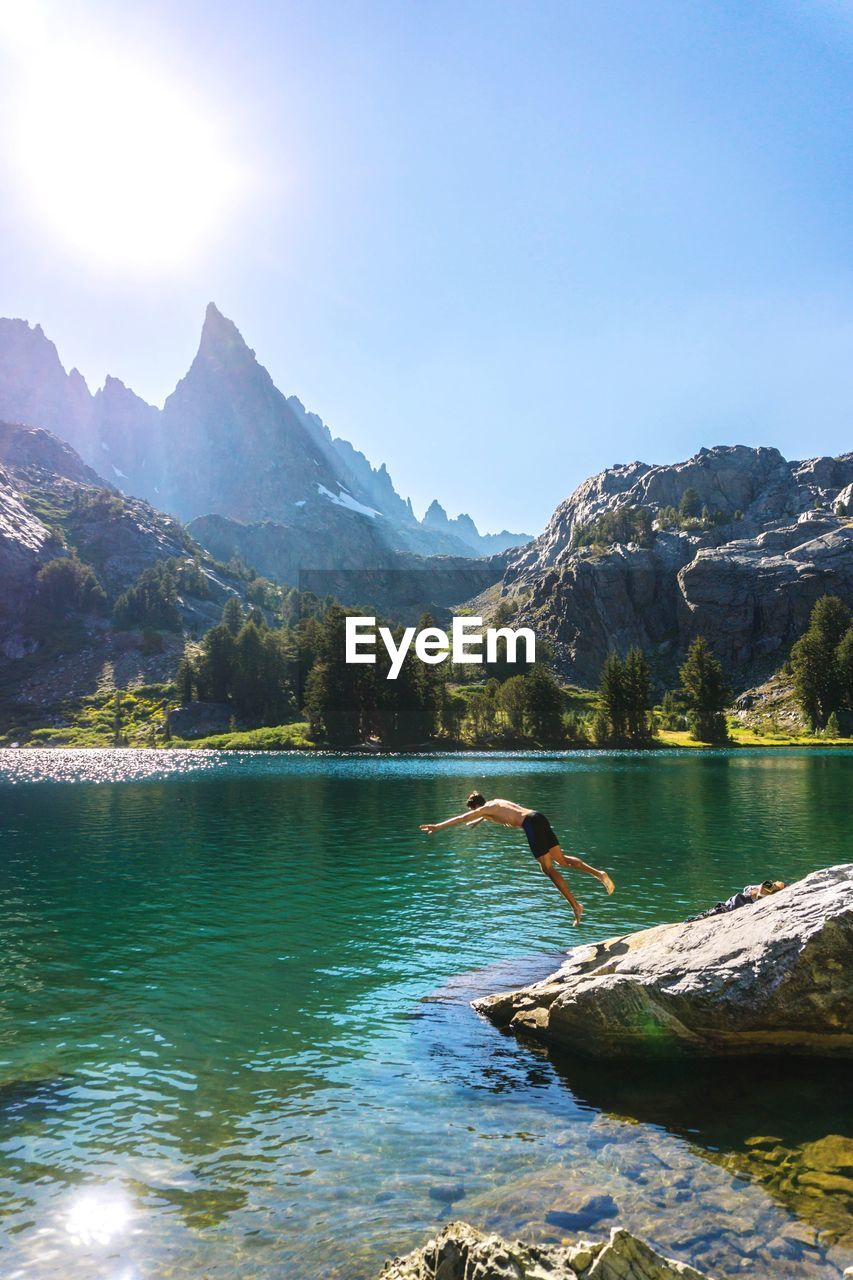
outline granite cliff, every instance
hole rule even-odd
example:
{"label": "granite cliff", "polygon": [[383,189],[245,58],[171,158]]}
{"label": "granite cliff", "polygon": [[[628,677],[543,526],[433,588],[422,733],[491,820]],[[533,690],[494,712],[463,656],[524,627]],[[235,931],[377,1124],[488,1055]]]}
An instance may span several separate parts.
{"label": "granite cliff", "polygon": [[[853,603],[853,520],[835,513],[853,480],[853,454],[788,463],[776,449],[723,446],[703,450],[685,463],[655,467],[639,462],[613,467],[583,482],[556,510],[540,538],[510,556],[501,592],[521,600],[521,617],[551,638],[562,673],[583,685],[596,685],[606,651],[638,645],[649,654],[661,683],[671,681],[685,649],[697,634],[708,636],[734,687],[742,688],[765,677],[783,662],[793,641],[804,631],[814,600],[829,591]],[[677,512],[689,491],[697,516],[683,517]]]}

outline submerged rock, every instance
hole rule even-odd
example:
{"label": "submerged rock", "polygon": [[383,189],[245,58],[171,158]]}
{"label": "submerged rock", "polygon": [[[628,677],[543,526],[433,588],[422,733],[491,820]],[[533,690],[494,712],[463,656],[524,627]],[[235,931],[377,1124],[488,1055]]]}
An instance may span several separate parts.
{"label": "submerged rock", "polygon": [[614,1229],[606,1243],[581,1241],[573,1245],[533,1245],[518,1241],[510,1242],[496,1234],[484,1234],[462,1221],[450,1225],[424,1246],[406,1256],[387,1262],[379,1280],[572,1280],[579,1276],[591,1280],[710,1280],[688,1265],[664,1257],[626,1230]]}
{"label": "submerged rock", "polygon": [[473,1006],[497,1024],[592,1057],[714,1056],[776,1053],[833,1057],[853,1057],[853,863],[818,871],[777,894],[742,910],[692,923],[669,924],[571,950],[561,968],[547,979],[528,987],[475,1001]]}

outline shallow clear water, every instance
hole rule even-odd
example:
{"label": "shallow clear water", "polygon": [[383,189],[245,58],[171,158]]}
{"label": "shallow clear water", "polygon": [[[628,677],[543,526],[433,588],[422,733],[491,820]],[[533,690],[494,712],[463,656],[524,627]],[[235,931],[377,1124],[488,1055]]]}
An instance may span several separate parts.
{"label": "shallow clear water", "polygon": [[[851,1161],[849,1094],[844,1073],[823,1065],[752,1064],[653,1072],[562,1063],[501,1034],[469,1010],[470,997],[549,973],[561,947],[685,915],[768,875],[788,880],[850,857],[851,752],[739,752],[367,758],[136,752],[6,752],[0,760],[0,909],[4,926],[0,1015],[0,1197],[4,1276],[130,1279],[153,1277],[372,1277],[386,1256],[412,1248],[449,1216],[545,1240],[576,1234],[566,1213],[593,1216],[583,1235],[602,1235],[616,1220],[722,1279],[756,1266],[755,1274],[832,1275],[853,1261],[847,1199]],[[571,879],[588,912],[579,930],[517,833],[484,827],[422,836],[417,823],[457,813],[472,786],[544,809],[568,850],[610,870],[618,886],[612,899],[585,876]],[[612,1197],[613,1219],[582,1208],[590,1194]]]}

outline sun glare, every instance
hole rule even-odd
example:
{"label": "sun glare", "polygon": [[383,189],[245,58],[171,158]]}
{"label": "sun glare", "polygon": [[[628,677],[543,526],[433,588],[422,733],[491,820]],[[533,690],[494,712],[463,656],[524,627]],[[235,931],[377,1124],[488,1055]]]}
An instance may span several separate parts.
{"label": "sun glare", "polygon": [[202,107],[182,85],[170,83],[155,69],[89,41],[72,42],[49,34],[49,25],[8,20],[10,5],[0,33],[20,64],[19,98],[13,123],[13,154],[25,194],[33,210],[69,247],[106,267],[146,270],[178,266],[197,257],[215,236],[237,194],[239,175],[213,115]]}
{"label": "sun glare", "polygon": [[66,1221],[66,1229],[73,1242],[84,1246],[108,1244],[125,1231],[131,1218],[131,1208],[126,1196],[116,1191],[89,1191],[79,1194],[70,1207]]}

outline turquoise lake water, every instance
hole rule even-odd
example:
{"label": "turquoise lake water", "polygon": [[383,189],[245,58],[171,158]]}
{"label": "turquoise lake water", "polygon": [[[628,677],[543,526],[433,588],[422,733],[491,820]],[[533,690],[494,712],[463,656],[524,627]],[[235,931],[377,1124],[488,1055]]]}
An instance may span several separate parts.
{"label": "turquoise lake water", "polygon": [[[495,1030],[468,1008],[471,997],[544,975],[557,965],[561,948],[683,916],[766,876],[789,880],[850,857],[851,751],[741,751],[700,753],[363,757],[144,752],[9,751],[0,755],[0,905],[4,933],[0,1001],[0,1272],[4,1276],[147,1280],[152,1277],[371,1280],[386,1257],[413,1248],[450,1217],[543,1240],[605,1234],[616,1221],[723,1280],[736,1275],[834,1276],[853,1261],[848,1200],[851,1160],[849,1085],[844,1071],[824,1064],[739,1063],[665,1070],[560,1062]],[[488,826],[421,836],[417,824],[457,813],[473,787],[543,809],[568,850],[610,871],[618,887],[611,899],[587,876],[569,879],[587,909],[581,928],[532,859],[522,835]]]}

